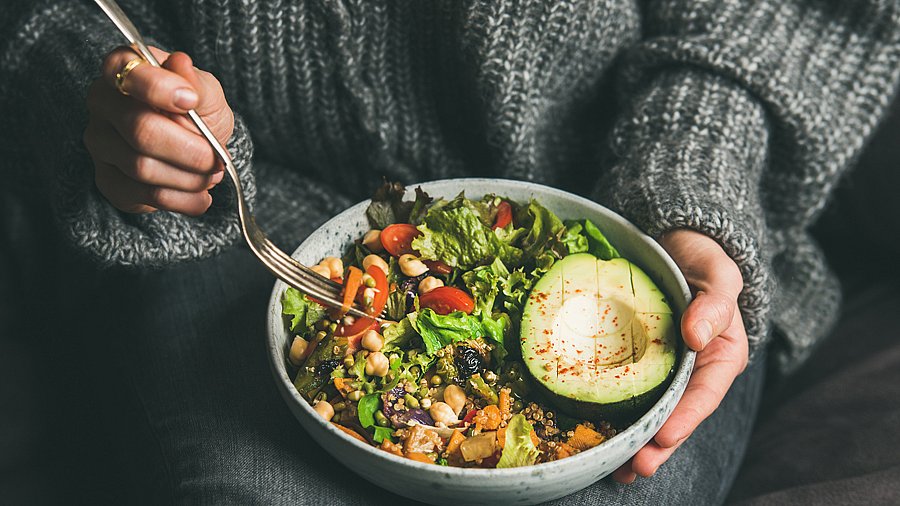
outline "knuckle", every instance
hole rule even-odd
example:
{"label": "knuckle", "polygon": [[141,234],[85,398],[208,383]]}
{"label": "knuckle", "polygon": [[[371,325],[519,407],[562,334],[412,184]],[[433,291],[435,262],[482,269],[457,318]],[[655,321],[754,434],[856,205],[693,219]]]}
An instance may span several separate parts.
{"label": "knuckle", "polygon": [[134,161],[133,168],[133,176],[139,181],[146,183],[151,183],[155,180],[156,170],[154,160],[146,156],[137,156]]}
{"label": "knuckle", "polygon": [[136,115],[133,120],[131,126],[131,135],[136,147],[143,149],[151,146],[158,133],[158,123],[155,113],[147,112],[143,112]]}
{"label": "knuckle", "polygon": [[170,209],[173,202],[171,197],[172,193],[163,187],[153,186],[148,190],[148,204],[154,207],[165,209]]}

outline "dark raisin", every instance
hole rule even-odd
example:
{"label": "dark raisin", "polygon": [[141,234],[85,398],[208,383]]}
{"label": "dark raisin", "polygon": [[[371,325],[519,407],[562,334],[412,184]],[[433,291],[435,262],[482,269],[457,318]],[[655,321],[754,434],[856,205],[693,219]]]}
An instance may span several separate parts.
{"label": "dark raisin", "polygon": [[455,361],[458,371],[459,378],[464,379],[468,378],[473,375],[480,372],[483,367],[483,358],[480,352],[473,348],[460,346],[456,348]]}

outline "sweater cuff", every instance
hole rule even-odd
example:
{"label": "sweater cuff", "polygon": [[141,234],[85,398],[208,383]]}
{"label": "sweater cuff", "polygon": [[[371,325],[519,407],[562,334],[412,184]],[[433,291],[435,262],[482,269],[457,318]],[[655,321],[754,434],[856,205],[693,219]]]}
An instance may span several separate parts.
{"label": "sweater cuff", "polygon": [[732,82],[698,69],[673,70],[669,68],[653,75],[648,83],[634,95],[636,99],[614,128],[612,148],[616,157],[612,169],[605,175],[595,193],[596,197],[620,213],[656,239],[669,230],[684,228],[696,230],[716,240],[740,268],[745,283],[739,302],[750,343],[752,356],[769,335],[768,306],[771,295],[769,262],[764,253],[765,229],[759,194],[759,182],[766,160],[768,134],[764,110],[747,92]]}
{"label": "sweater cuff", "polygon": [[[234,243],[241,235],[236,208],[233,184],[227,176],[212,192],[213,204],[206,213],[198,217],[190,217],[176,213],[161,211],[140,215],[124,213],[114,208],[99,192],[93,182],[92,173],[85,179],[83,171],[79,178],[71,167],[57,178],[57,195],[64,197],[57,201],[57,210],[63,226],[73,243],[101,264],[126,266],[159,267],[183,261],[213,256]],[[252,209],[255,202],[256,186],[251,162],[253,149],[250,135],[242,119],[235,113],[235,128],[227,147],[239,175],[245,198]],[[81,160],[89,160],[82,146],[75,149],[82,152]]]}

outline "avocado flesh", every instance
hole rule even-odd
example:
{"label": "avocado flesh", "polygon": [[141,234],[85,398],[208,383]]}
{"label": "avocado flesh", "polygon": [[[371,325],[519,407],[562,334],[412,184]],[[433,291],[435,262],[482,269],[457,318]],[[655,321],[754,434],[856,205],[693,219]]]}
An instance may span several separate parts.
{"label": "avocado flesh", "polygon": [[630,423],[656,402],[668,383],[676,358],[676,327],[672,312],[662,293],[645,273],[625,259],[600,260],[588,254],[575,254],[558,261],[535,285],[524,310],[521,331],[522,350],[524,362],[537,383],[562,410],[576,416],[606,419],[614,423]]}

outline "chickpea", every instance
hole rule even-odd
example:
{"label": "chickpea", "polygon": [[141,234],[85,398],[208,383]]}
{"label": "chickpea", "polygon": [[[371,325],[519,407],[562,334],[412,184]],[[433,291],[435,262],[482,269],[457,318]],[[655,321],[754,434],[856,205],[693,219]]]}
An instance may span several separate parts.
{"label": "chickpea", "polygon": [[368,270],[369,267],[373,265],[378,267],[387,275],[389,272],[389,268],[387,263],[379,256],[375,254],[370,254],[364,258],[362,264],[364,270]]}
{"label": "chickpea", "polygon": [[434,402],[429,409],[429,413],[436,424],[442,424],[446,426],[449,426],[458,422],[457,415],[449,405],[444,402]]}
{"label": "chickpea", "polygon": [[309,343],[303,338],[298,336],[292,342],[289,353],[289,360],[292,365],[299,367],[302,363]]}
{"label": "chickpea", "polygon": [[444,282],[434,276],[428,276],[421,280],[418,286],[418,290],[419,294],[428,293],[436,288],[444,286]]}
{"label": "chickpea", "polygon": [[361,344],[363,348],[372,352],[379,352],[382,348],[384,343],[383,338],[377,331],[370,329],[364,333],[361,340]]}
{"label": "chickpea", "polygon": [[381,231],[377,229],[373,229],[368,231],[364,236],[361,243],[374,253],[378,253],[384,250],[382,242],[380,237]]}
{"label": "chickpea", "polygon": [[466,396],[465,392],[460,386],[450,384],[444,389],[443,396],[444,402],[452,408],[455,414],[459,414],[465,406]]}
{"label": "chickpea", "polygon": [[368,375],[373,376],[384,377],[387,373],[389,369],[389,362],[386,356],[379,351],[377,352],[373,352],[368,355],[366,360],[365,373]]}
{"label": "chickpea", "polygon": [[367,287],[363,291],[363,301],[366,306],[371,306],[373,303],[375,295],[375,289]]}
{"label": "chickpea", "polygon": [[325,401],[318,401],[313,407],[316,412],[326,421],[331,420],[335,413],[333,406],[329,402]]}
{"label": "chickpea", "polygon": [[322,276],[331,279],[331,270],[327,267],[321,264],[318,264],[311,267],[310,268],[312,271]]}
{"label": "chickpea", "polygon": [[331,277],[335,278],[343,276],[344,268],[342,261],[336,257],[331,256],[324,259],[319,263],[329,269],[331,273]]}
{"label": "chickpea", "polygon": [[428,271],[428,267],[420,260],[410,253],[399,256],[398,263],[403,274],[410,277],[416,277]]}

